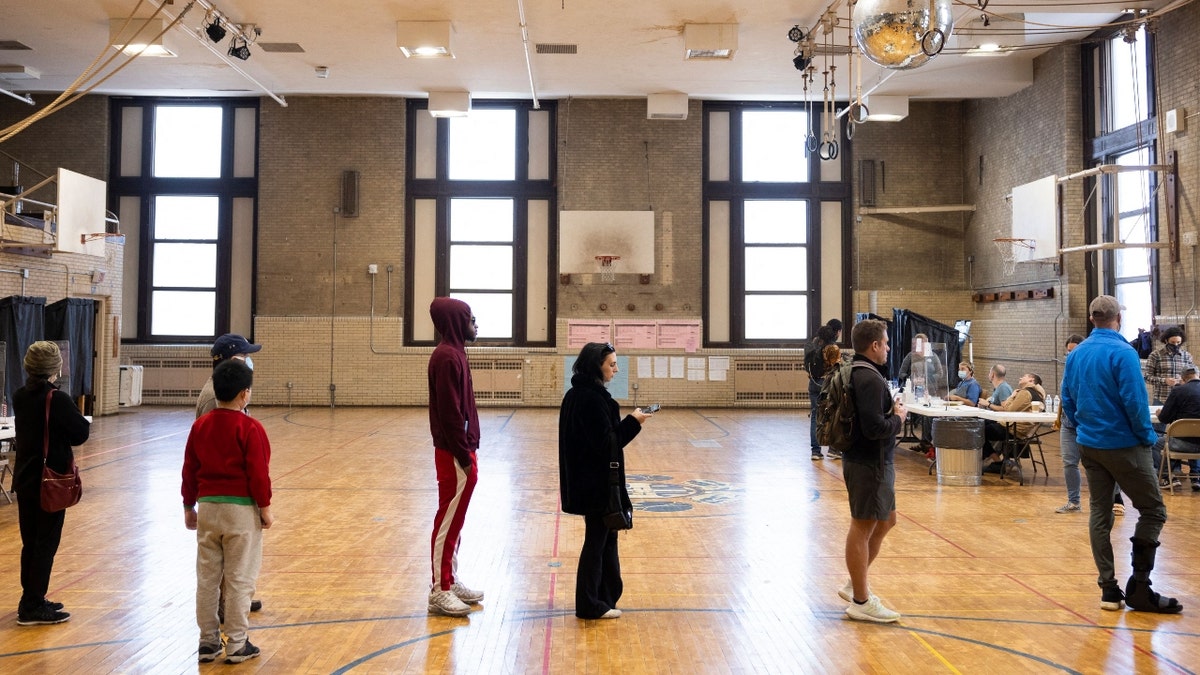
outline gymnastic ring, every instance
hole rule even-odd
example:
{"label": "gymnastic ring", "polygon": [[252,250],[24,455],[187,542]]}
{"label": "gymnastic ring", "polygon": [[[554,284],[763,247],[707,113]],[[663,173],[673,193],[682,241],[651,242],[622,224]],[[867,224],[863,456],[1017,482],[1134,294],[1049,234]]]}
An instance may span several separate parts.
{"label": "gymnastic ring", "polygon": [[869,114],[869,111],[866,105],[860,102],[855,102],[850,104],[847,110],[847,119],[852,121],[855,123],[862,123],[866,121]]}
{"label": "gymnastic ring", "polygon": [[847,115],[846,124],[845,136],[847,140],[852,140],[854,136],[855,130],[858,123],[851,117]]}
{"label": "gymnastic ring", "polygon": [[925,33],[921,39],[921,47],[924,54],[931,57],[940,53],[944,47],[945,43],[945,33],[940,29],[935,28]]}
{"label": "gymnastic ring", "polygon": [[820,146],[820,142],[815,134],[810,132],[807,137],[806,142],[807,149],[810,154],[818,151]]}
{"label": "gymnastic ring", "polygon": [[819,155],[821,160],[833,160],[837,158],[838,154],[838,145],[836,141],[829,140],[822,143],[820,153]]}

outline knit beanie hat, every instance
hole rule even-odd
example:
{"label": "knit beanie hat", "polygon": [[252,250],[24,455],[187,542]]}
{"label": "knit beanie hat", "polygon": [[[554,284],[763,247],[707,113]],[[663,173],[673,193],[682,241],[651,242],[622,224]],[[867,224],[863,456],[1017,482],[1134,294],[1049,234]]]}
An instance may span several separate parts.
{"label": "knit beanie hat", "polygon": [[62,364],[62,357],[58,346],[54,342],[44,341],[36,341],[28,348],[24,360],[24,369],[31,376],[43,376],[48,377],[60,372]]}

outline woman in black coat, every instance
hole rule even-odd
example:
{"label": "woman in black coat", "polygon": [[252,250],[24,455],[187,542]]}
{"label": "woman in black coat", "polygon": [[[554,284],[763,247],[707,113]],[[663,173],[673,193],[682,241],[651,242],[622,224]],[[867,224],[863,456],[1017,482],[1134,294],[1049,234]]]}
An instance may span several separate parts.
{"label": "woman in black coat", "polygon": [[610,530],[603,520],[609,507],[610,463],[616,455],[622,506],[628,511],[630,503],[625,480],[623,447],[640,432],[642,423],[651,416],[637,409],[623,419],[619,415],[619,406],[605,386],[618,371],[614,347],[605,343],[588,343],[581,351],[573,367],[572,387],[564,397],[560,410],[559,435],[560,488],[563,512],[585,516],[585,537],[579,560],[576,587],[576,616],[583,619],[607,619],[619,617],[621,612],[615,606],[622,593],[616,530]]}
{"label": "woman in black coat", "polygon": [[[79,411],[69,394],[58,390],[55,384],[62,367],[61,353],[55,342],[39,341],[29,346],[24,359],[24,368],[28,376],[25,385],[13,394],[16,451],[14,481],[18,502],[19,527],[22,541],[20,577],[23,591],[18,608],[18,625],[35,625],[62,623],[70,617],[61,604],[46,600],[46,594],[65,519],[65,511],[47,512],[41,508],[40,498],[44,437],[48,427],[49,439],[47,465],[61,473],[69,473],[74,460],[72,447],[84,443],[89,437],[90,424]],[[47,403],[50,407],[47,422]]]}

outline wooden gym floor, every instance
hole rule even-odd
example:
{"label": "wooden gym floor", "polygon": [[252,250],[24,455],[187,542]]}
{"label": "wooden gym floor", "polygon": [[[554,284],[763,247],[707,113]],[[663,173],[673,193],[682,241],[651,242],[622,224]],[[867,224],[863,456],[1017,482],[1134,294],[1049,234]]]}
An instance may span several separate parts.
{"label": "wooden gym floor", "polygon": [[[848,621],[836,592],[846,578],[842,555],[848,512],[838,462],[809,460],[807,411],[663,409],[627,450],[636,512],[634,531],[620,535],[625,589],[619,620],[584,622],[573,617],[574,573],[583,520],[557,512],[556,409],[482,409],[481,480],[467,516],[459,565],[464,582],[487,591],[483,606],[466,619],[427,616],[429,529],[437,498],[424,408],[251,408],[272,439],[276,526],[267,532],[257,596],[266,607],[252,617],[251,638],[263,655],[240,666],[196,663],[197,631],[194,621],[194,535],[183,527],[179,493],[181,454],[193,412],[182,408],[137,408],[94,422],[91,440],[78,450],[85,482],[84,501],[69,511],[49,594],[73,613],[69,624],[18,628],[19,546],[16,505],[0,507],[0,673],[153,673],[226,672],[307,673],[854,673],[1194,672],[1200,655],[1200,599],[1194,552],[1200,492],[1166,496],[1169,516],[1154,578],[1157,589],[1181,598],[1186,612],[1175,616],[1102,611],[1087,539],[1086,513],[1058,515],[1053,510],[1066,501],[1056,445],[1047,447],[1052,475],[1022,486],[987,475],[981,488],[939,487],[921,455],[902,449],[897,458],[899,520],[873,569],[872,588],[904,618],[893,626]],[[1118,574],[1125,579],[1135,510],[1115,526]]]}

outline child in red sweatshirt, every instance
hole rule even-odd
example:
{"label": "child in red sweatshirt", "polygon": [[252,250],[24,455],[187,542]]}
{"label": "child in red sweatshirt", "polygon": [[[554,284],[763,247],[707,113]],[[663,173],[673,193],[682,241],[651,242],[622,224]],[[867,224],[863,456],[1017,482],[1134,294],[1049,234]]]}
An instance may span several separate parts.
{"label": "child in red sweatshirt", "polygon": [[[238,663],[259,656],[260,650],[248,640],[249,610],[261,564],[262,530],[271,527],[273,520],[270,506],[272,494],[269,472],[270,446],[262,424],[242,411],[250,401],[253,372],[242,360],[226,360],[213,371],[213,387],[218,401],[217,408],[195,420],[187,441],[182,474],[182,493],[186,528],[197,531],[197,572],[196,615],[200,631],[199,662],[212,662],[225,653],[225,663]],[[222,577],[225,585],[225,627],[228,643],[223,646],[218,609]]]}

